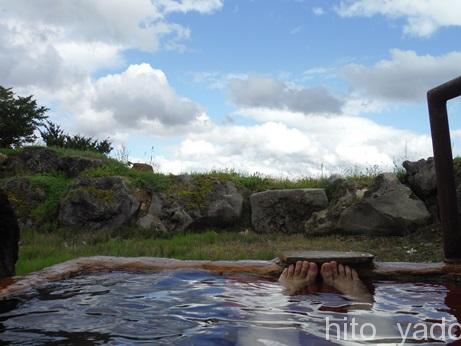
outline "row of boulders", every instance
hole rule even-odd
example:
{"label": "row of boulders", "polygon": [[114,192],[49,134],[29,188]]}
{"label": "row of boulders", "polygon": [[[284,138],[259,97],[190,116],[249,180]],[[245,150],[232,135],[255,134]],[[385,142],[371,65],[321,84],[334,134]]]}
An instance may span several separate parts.
{"label": "row of boulders", "polygon": [[[122,177],[91,177],[77,176],[83,170],[103,164],[101,160],[76,157],[58,157],[53,151],[46,149],[31,151],[24,150],[19,156],[5,160],[0,165],[0,171],[6,172],[26,170],[38,173],[62,169],[69,177],[77,175],[60,201],[56,214],[59,226],[90,230],[117,227],[124,225],[135,224],[143,228],[162,233],[178,232],[191,229],[252,227],[256,232],[263,233],[271,232],[321,234],[335,233],[356,234],[403,234],[414,231],[437,220],[435,173],[432,159],[404,163],[406,174],[404,184],[393,173],[380,174],[370,186],[360,182],[333,176],[329,184],[328,194],[324,189],[296,189],[274,190],[252,193],[230,182],[208,177],[203,181],[198,181],[194,177],[186,175],[174,177],[174,188],[161,193],[131,188]],[[34,227],[34,221],[29,212],[46,199],[46,191],[32,184],[25,177],[14,177],[3,181],[3,186],[20,218],[20,225],[24,227]]]}

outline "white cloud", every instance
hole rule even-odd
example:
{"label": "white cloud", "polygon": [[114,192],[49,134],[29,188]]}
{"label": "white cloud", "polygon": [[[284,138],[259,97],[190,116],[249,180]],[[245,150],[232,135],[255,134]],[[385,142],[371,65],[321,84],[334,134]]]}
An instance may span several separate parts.
{"label": "white cloud", "polygon": [[343,75],[346,81],[357,91],[369,97],[387,101],[410,102],[417,102],[424,101],[428,90],[446,81],[456,77],[460,74],[461,58],[461,51],[452,52],[441,56],[423,55],[419,55],[413,51],[406,51],[395,49],[391,51],[391,58],[387,60],[381,60],[371,67],[357,64],[351,64],[346,66],[343,70]]}
{"label": "white cloud", "polygon": [[15,87],[32,87],[54,91],[65,86],[83,83],[94,72],[100,68],[110,68],[118,66],[123,62],[120,53],[127,49],[135,49],[152,52],[160,48],[184,50],[183,41],[190,36],[190,29],[169,20],[168,14],[178,12],[184,13],[193,11],[206,14],[222,8],[222,0],[183,0],[179,1],[165,0],[139,0],[135,1],[115,0],[72,0],[64,1],[44,0],[36,1],[18,0],[12,1],[0,0],[0,84]]}
{"label": "white cloud", "polygon": [[407,19],[403,31],[408,34],[424,37],[429,36],[442,27],[457,26],[461,26],[461,8],[459,0],[356,0],[347,0],[341,2],[336,10],[340,16],[347,17],[361,16],[370,17],[376,15],[382,15],[391,19],[402,18]]}
{"label": "white cloud", "polygon": [[170,86],[164,73],[160,70],[154,69],[148,64],[130,65],[125,72],[118,74],[108,75],[97,80],[94,84],[94,94],[92,98],[92,106],[99,111],[110,111],[117,122],[125,127],[139,127],[146,123],[158,121],[162,124],[171,126],[187,124],[203,113],[202,108],[188,99],[178,96]]}
{"label": "white cloud", "polygon": [[344,173],[353,168],[366,169],[378,164],[382,170],[392,170],[395,163],[400,163],[405,159],[417,159],[431,155],[431,141],[429,136],[416,134],[411,132],[380,125],[368,119],[354,116],[316,115],[307,117],[301,113],[254,108],[239,110],[237,115],[250,117],[261,123],[248,126],[231,124],[221,126],[215,125],[201,134],[189,133],[170,157],[157,157],[162,170],[177,173],[192,171],[203,171],[226,168],[249,173],[261,172],[268,175],[284,177],[317,176],[321,174]]}
{"label": "white cloud", "polygon": [[344,102],[338,97],[332,94],[328,89],[321,87],[306,88],[286,83],[266,76],[258,75],[251,75],[244,78],[235,78],[229,81],[229,91],[231,101],[238,106],[245,107],[259,107],[283,110],[299,111],[306,114],[313,113],[339,113]]}

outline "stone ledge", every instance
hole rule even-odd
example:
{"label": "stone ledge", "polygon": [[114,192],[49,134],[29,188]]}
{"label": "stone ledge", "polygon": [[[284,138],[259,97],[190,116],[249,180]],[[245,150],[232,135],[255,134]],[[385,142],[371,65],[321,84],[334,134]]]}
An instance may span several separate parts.
{"label": "stone ledge", "polygon": [[[130,271],[139,272],[182,269],[200,269],[223,273],[249,273],[273,277],[277,277],[283,268],[274,261],[266,261],[245,260],[241,261],[217,261],[183,260],[148,257],[123,257],[95,256],[79,258],[51,266],[25,276],[4,279],[0,281],[0,301],[24,292],[29,289],[41,286],[50,282],[67,278],[83,273],[110,271]],[[358,268],[360,275],[365,278],[378,279],[400,279],[404,278],[419,279],[433,279],[438,277],[461,278],[461,265],[438,263],[383,262],[376,262],[374,268],[362,269]]]}

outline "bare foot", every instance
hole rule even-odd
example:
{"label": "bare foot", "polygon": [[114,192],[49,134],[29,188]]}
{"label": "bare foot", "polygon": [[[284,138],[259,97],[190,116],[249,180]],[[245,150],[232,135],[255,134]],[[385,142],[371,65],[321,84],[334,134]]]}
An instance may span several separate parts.
{"label": "bare foot", "polygon": [[280,276],[279,281],[284,287],[289,294],[296,294],[302,291],[315,282],[317,276],[318,270],[316,263],[304,261],[297,261],[295,265],[291,265],[284,269]]}
{"label": "bare foot", "polygon": [[334,261],[331,262],[324,263],[321,268],[321,275],[325,284],[331,286],[345,295],[356,301],[366,303],[373,303],[373,298],[372,296],[360,279],[357,272],[353,269],[346,265],[338,264]]}

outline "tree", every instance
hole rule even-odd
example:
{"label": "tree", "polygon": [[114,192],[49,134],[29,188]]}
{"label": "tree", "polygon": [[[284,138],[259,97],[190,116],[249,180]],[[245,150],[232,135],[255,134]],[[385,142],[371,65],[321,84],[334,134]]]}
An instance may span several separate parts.
{"label": "tree", "polygon": [[32,99],[32,95],[25,97],[18,96],[16,97],[11,88],[5,88],[0,85],[0,147],[12,148],[13,147],[19,147],[24,144],[34,142],[36,138],[35,132],[38,128],[48,116],[45,114],[48,109],[42,106],[38,106],[36,101]]}

